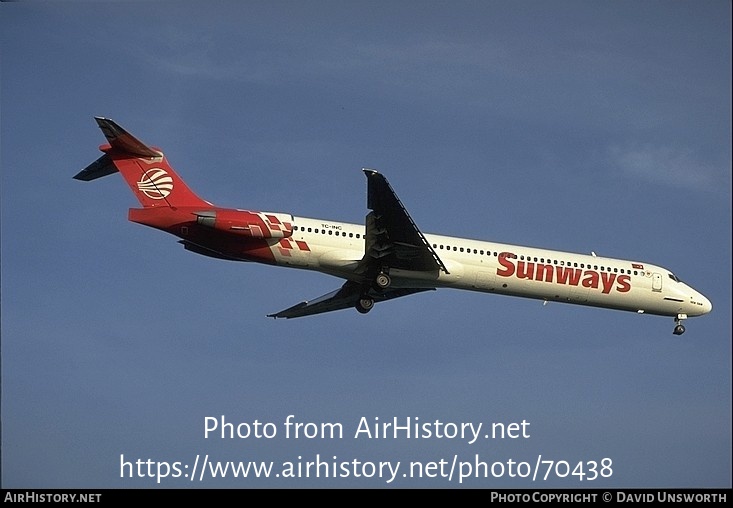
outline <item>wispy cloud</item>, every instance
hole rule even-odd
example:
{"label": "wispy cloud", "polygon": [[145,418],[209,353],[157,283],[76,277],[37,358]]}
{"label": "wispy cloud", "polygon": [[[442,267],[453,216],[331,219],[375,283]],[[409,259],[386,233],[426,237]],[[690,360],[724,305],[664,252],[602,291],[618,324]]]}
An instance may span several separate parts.
{"label": "wispy cloud", "polygon": [[690,188],[703,191],[713,191],[722,188],[730,188],[730,174],[726,178],[726,173],[722,167],[701,161],[690,149],[646,145],[628,147],[614,146],[609,149],[609,157],[611,165],[628,177],[680,188]]}

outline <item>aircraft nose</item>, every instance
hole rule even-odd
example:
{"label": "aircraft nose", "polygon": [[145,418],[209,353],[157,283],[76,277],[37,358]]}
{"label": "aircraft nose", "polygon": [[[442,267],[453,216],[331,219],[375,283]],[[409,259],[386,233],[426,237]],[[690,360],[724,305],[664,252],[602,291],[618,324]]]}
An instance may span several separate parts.
{"label": "aircraft nose", "polygon": [[707,298],[702,295],[700,295],[703,305],[702,313],[705,314],[710,313],[712,310],[712,302]]}

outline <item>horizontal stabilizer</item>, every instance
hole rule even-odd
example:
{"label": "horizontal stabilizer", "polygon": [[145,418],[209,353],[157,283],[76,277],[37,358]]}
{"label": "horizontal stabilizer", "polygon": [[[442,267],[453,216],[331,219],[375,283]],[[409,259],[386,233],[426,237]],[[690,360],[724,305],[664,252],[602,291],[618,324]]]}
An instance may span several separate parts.
{"label": "horizontal stabilizer", "polygon": [[90,181],[118,172],[118,168],[114,164],[111,158],[105,154],[82,170],[72,178],[83,181]]}
{"label": "horizontal stabilizer", "polygon": [[159,151],[149,147],[126,131],[115,122],[113,120],[101,117],[95,117],[95,119],[112,148],[135,156],[148,157],[161,157],[164,155]]}
{"label": "horizontal stabilizer", "polygon": [[[119,172],[135,196],[145,209],[165,207],[175,208],[184,207],[211,208],[213,204],[202,199],[191,190],[170,165],[162,152],[143,143],[110,119],[101,117],[93,117],[108,142],[98,147],[104,154],[73,177],[78,180],[89,181]],[[148,222],[140,222],[149,226]]]}

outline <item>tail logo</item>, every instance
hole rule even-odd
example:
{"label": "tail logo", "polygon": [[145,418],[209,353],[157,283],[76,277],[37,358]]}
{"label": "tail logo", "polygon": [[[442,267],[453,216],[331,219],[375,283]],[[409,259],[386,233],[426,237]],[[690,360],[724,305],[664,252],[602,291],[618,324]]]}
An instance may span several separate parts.
{"label": "tail logo", "polygon": [[157,200],[164,199],[172,192],[173,186],[173,178],[164,170],[160,168],[154,168],[145,172],[137,183],[137,188],[149,198]]}

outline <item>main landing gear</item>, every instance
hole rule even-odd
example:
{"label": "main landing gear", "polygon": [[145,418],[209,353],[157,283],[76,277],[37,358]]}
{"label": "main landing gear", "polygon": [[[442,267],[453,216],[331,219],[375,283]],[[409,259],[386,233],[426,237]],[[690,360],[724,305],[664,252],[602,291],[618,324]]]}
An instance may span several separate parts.
{"label": "main landing gear", "polygon": [[380,272],[375,279],[375,285],[380,289],[385,289],[390,286],[391,282],[391,278],[388,274],[384,272]]}
{"label": "main landing gear", "polygon": [[673,332],[674,335],[681,335],[685,332],[685,328],[683,324],[682,323],[683,320],[687,319],[687,314],[678,314],[675,318],[675,326]]}
{"label": "main landing gear", "polygon": [[[369,294],[369,288],[365,287],[361,296],[355,306],[356,309],[359,313],[364,314],[368,313],[374,306],[374,299]],[[380,271],[375,278],[373,284],[374,289],[380,291],[388,288],[391,284],[391,278],[386,271]]]}
{"label": "main landing gear", "polygon": [[374,304],[374,300],[367,295],[363,295],[358,301],[355,307],[358,312],[362,314],[366,314],[373,308]]}

